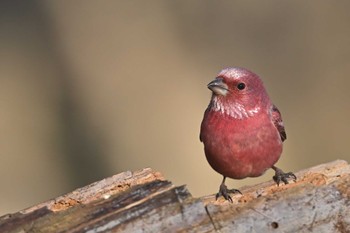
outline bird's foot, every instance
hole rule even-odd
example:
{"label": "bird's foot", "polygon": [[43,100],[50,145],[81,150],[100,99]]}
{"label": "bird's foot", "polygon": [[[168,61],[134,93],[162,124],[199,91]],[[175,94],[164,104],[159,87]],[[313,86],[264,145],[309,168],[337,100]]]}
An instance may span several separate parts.
{"label": "bird's foot", "polygon": [[273,180],[277,183],[278,187],[281,181],[285,184],[286,184],[290,183],[288,182],[288,178],[293,178],[294,181],[296,181],[297,177],[291,172],[284,173],[286,172],[284,172],[280,169],[274,166],[271,168],[275,170],[275,175],[273,176]]}
{"label": "bird's foot", "polygon": [[228,194],[232,193],[232,194],[236,193],[240,193],[242,196],[242,193],[237,189],[228,189],[226,185],[223,182],[220,186],[219,192],[216,195],[216,200],[221,196],[222,196],[227,200],[232,203],[233,202],[231,196]]}

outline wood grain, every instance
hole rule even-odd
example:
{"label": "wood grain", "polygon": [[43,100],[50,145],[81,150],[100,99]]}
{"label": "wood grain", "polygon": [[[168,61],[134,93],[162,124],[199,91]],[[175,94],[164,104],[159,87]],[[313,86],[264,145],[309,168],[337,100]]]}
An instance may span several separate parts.
{"label": "wood grain", "polygon": [[251,186],[241,188],[243,195],[232,195],[233,204],[221,199],[216,201],[213,195],[197,198],[193,197],[185,186],[174,186],[171,182],[164,179],[161,174],[148,168],[133,172],[127,171],[94,183],[57,198],[18,212],[0,217],[0,232],[350,232],[350,166],[346,161],[338,160],[328,163],[319,165],[296,173],[298,180],[287,185],[278,186],[271,181]]}

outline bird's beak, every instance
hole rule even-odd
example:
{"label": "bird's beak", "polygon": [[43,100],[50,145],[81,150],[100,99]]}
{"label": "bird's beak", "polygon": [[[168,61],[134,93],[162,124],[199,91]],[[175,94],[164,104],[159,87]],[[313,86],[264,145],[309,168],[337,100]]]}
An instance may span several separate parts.
{"label": "bird's beak", "polygon": [[216,79],[210,82],[207,86],[214,94],[219,95],[226,96],[227,92],[229,91],[227,85],[224,83],[222,78],[216,78]]}

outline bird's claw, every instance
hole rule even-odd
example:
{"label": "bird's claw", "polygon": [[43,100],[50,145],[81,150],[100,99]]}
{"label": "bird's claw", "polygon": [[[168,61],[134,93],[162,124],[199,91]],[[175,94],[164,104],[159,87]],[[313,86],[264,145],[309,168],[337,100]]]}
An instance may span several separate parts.
{"label": "bird's claw", "polygon": [[222,196],[227,200],[232,203],[233,201],[230,195],[229,195],[230,193],[235,194],[233,193],[238,193],[242,195],[242,193],[237,189],[228,189],[226,185],[223,182],[220,186],[219,192],[216,195],[216,200],[221,196]]}
{"label": "bird's claw", "polygon": [[288,178],[293,178],[294,181],[296,181],[297,177],[291,172],[284,173],[281,169],[277,168],[274,168],[275,172],[275,176],[274,174],[273,179],[275,181],[278,186],[279,186],[279,185],[281,181],[285,184],[286,184],[290,183],[288,182]]}

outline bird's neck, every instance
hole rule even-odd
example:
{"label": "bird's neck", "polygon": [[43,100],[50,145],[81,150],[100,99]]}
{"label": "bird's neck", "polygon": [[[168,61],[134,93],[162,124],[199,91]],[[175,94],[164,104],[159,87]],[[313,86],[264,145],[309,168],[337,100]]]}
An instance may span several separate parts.
{"label": "bird's neck", "polygon": [[224,115],[226,115],[235,119],[243,119],[252,117],[257,114],[261,111],[261,109],[258,105],[252,106],[245,106],[245,105],[241,103],[236,101],[232,103],[230,103],[221,98],[217,97],[218,96],[213,96],[208,108],[213,111],[218,112]]}

